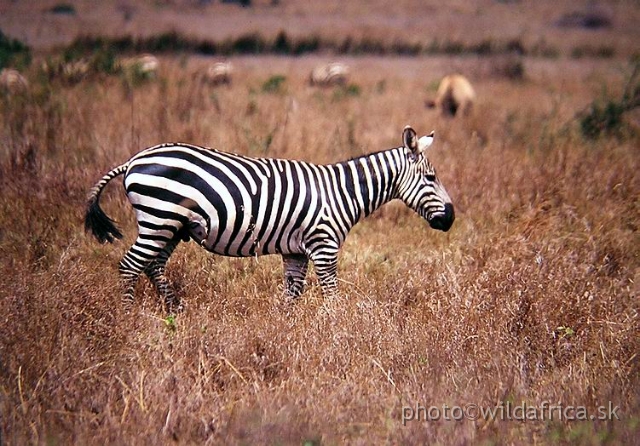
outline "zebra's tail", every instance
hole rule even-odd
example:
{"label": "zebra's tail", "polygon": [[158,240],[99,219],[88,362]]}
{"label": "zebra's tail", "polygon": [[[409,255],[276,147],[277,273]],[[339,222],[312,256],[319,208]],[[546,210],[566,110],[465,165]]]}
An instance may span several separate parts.
{"label": "zebra's tail", "polygon": [[113,242],[114,238],[121,239],[123,235],[115,225],[113,220],[106,215],[100,207],[99,200],[102,191],[109,181],[118,176],[126,172],[128,166],[128,162],[109,171],[91,190],[89,195],[85,217],[85,231],[91,231],[100,243]]}

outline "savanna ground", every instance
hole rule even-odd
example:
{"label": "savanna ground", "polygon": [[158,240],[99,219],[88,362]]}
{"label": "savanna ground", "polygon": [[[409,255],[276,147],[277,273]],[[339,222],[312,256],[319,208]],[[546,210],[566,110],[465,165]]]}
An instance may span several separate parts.
{"label": "savanna ground", "polygon": [[[32,64],[24,71],[30,83],[27,92],[0,97],[0,316],[0,444],[106,444],[230,443],[235,444],[469,444],[530,444],[535,443],[632,444],[640,434],[639,364],[640,196],[638,116],[630,113],[616,131],[591,140],[583,137],[575,114],[599,98],[621,96],[629,75],[634,36],[619,30],[639,12],[633,2],[616,2],[609,6],[614,28],[598,31],[550,29],[546,42],[560,53],[546,57],[420,55],[415,57],[343,56],[353,72],[347,88],[312,89],[305,81],[312,66],[334,58],[329,54],[310,54],[303,57],[231,56],[235,71],[232,86],[214,87],[198,82],[196,76],[213,58],[188,54],[163,54],[157,78],[146,81],[99,73],[72,84],[40,76],[37,63],[57,51],[36,43]],[[295,305],[283,306],[280,258],[235,259],[213,256],[191,243],[181,244],[169,262],[168,273],[187,307],[183,313],[167,318],[149,281],[140,280],[135,307],[128,314],[121,308],[117,263],[135,237],[135,219],[118,180],[103,194],[103,208],[124,228],[125,240],[102,246],[82,231],[87,190],[108,170],[145,146],[179,140],[246,154],[331,162],[398,145],[406,123],[422,134],[437,131],[429,156],[453,200],[457,218],[450,233],[436,232],[399,202],[390,204],[354,228],[341,253],[339,268],[341,299],[325,303],[312,270],[307,290]],[[520,421],[493,419],[402,422],[403,407],[541,405],[585,406],[591,416],[599,406],[618,406],[618,419],[577,421],[554,419]],[[471,117],[448,120],[423,107],[442,74],[460,70],[474,82],[480,99]],[[605,57],[571,57],[572,41],[610,44],[615,51]],[[533,2],[530,31],[562,14],[549,2]],[[24,20],[22,39],[40,35],[63,18],[43,15],[39,20]],[[494,13],[524,6],[518,2],[486,2]],[[470,20],[464,2],[451,2],[450,13]],[[275,7],[258,6],[237,13],[271,16]],[[106,32],[115,33],[117,19],[103,13]],[[5,1],[3,15],[20,19],[16,6]],[[98,13],[87,14],[82,32],[92,31]],[[204,9],[231,14],[231,6],[215,4]],[[291,17],[304,6],[282,1]],[[158,11],[183,24],[169,5]],[[374,2],[371,21],[383,21]],[[338,15],[327,2],[324,18]],[[522,77],[503,68],[520,66]],[[86,2],[76,2],[80,18]],[[17,23],[1,24],[6,32]],[[367,25],[352,32],[367,33]]]}

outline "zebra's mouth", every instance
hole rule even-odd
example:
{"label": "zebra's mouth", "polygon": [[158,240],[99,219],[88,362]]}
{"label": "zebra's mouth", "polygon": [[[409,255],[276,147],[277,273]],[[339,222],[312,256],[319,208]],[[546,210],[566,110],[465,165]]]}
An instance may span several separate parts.
{"label": "zebra's mouth", "polygon": [[426,219],[432,228],[446,232],[450,229],[455,219],[455,214],[453,206],[451,203],[446,203],[443,212],[429,213],[427,214]]}

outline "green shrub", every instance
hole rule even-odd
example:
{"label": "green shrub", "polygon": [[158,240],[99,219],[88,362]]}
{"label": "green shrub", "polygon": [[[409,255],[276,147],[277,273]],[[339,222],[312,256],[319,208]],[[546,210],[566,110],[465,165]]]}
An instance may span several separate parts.
{"label": "green shrub", "polygon": [[171,52],[188,50],[193,46],[193,42],[174,31],[163,33],[157,36],[153,36],[143,40],[144,44],[142,50],[152,52]]}
{"label": "green shrub", "polygon": [[113,74],[117,73],[119,70],[116,61],[116,54],[114,50],[110,47],[105,47],[95,52],[92,57],[90,62],[91,70],[96,73]]}
{"label": "green shrub", "polygon": [[580,125],[583,136],[589,139],[596,139],[602,134],[611,134],[619,131],[623,123],[623,114],[625,110],[621,103],[609,100],[603,105],[593,102],[587,112],[580,120]]}
{"label": "green shrub", "polygon": [[579,114],[580,128],[583,136],[588,139],[595,139],[603,135],[620,135],[625,124],[623,117],[624,113],[634,109],[640,107],[640,68],[640,60],[636,60],[630,76],[625,87],[622,97],[617,100],[608,98],[600,101],[593,101],[586,111]]}
{"label": "green shrub", "polygon": [[337,101],[347,97],[358,97],[361,93],[361,88],[356,84],[350,84],[346,85],[340,85],[336,87],[333,93],[332,100]]}
{"label": "green shrub", "polygon": [[23,68],[29,65],[31,61],[31,52],[29,47],[21,41],[14,39],[12,39],[7,36],[0,30],[0,69],[9,66],[14,66],[17,68]]}
{"label": "green shrub", "polygon": [[271,93],[275,93],[280,92],[284,89],[284,84],[286,81],[286,77],[282,75],[272,75],[268,80],[264,82],[261,88],[262,92]]}
{"label": "green shrub", "polygon": [[281,54],[290,54],[292,49],[291,43],[287,35],[284,31],[280,31],[277,36],[273,44],[272,49],[274,53]]}
{"label": "green shrub", "polygon": [[240,36],[235,40],[231,46],[232,53],[247,54],[256,54],[263,53],[267,45],[261,35],[255,33]]}
{"label": "green shrub", "polygon": [[76,10],[74,6],[70,4],[65,3],[61,3],[53,6],[50,10],[50,12],[54,14],[69,15],[76,15]]}
{"label": "green shrub", "polygon": [[323,43],[319,37],[314,35],[308,37],[299,39],[293,43],[291,49],[291,53],[295,55],[300,55],[306,53],[315,52],[319,50],[323,45]]}
{"label": "green shrub", "polygon": [[391,46],[391,52],[394,54],[411,56],[415,56],[419,55],[422,50],[422,45],[419,43],[410,43],[399,41],[395,41]]}

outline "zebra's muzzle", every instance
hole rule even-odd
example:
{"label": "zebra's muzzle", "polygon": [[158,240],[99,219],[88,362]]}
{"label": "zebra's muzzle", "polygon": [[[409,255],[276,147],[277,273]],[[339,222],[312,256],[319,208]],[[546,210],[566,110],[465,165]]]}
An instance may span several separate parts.
{"label": "zebra's muzzle", "polygon": [[439,213],[435,215],[428,220],[429,223],[432,228],[446,232],[450,229],[455,219],[455,214],[453,206],[451,203],[446,203],[444,209],[443,213]]}

